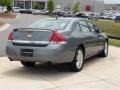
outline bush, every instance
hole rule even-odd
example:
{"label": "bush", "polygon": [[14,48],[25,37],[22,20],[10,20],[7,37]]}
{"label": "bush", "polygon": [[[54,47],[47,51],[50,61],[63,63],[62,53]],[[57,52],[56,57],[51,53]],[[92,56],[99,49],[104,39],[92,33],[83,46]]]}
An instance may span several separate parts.
{"label": "bush", "polygon": [[54,0],[48,0],[47,6],[47,10],[48,10],[50,14],[52,14],[54,10]]}
{"label": "bush", "polygon": [[34,7],[33,5],[33,9],[40,10],[40,5],[38,3],[35,3]]}
{"label": "bush", "polygon": [[11,11],[12,10],[12,6],[8,5],[7,8],[8,11]]}
{"label": "bush", "polygon": [[7,10],[10,11],[12,10],[12,4],[13,0],[0,0],[0,6],[7,6]]}
{"label": "bush", "polygon": [[80,3],[79,2],[77,3],[73,6],[73,12],[74,14],[78,12],[79,12],[80,8]]}
{"label": "bush", "polygon": [[0,6],[5,6],[6,5],[5,0],[0,0]]}

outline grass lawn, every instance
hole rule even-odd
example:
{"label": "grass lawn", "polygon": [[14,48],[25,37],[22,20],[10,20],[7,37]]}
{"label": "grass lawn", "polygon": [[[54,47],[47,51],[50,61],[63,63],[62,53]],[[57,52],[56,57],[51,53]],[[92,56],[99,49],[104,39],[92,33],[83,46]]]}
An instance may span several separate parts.
{"label": "grass lawn", "polygon": [[102,29],[103,29],[103,31],[110,35],[120,36],[120,23],[116,23],[113,21],[107,21],[100,20],[96,21],[92,21],[93,23]]}
{"label": "grass lawn", "polygon": [[[120,23],[116,23],[113,21],[109,21],[105,20],[107,21],[103,20],[100,20],[96,21],[92,21],[92,22],[103,30],[106,34],[111,35],[120,36]],[[110,45],[120,47],[120,40],[113,39],[109,39],[109,43]]]}
{"label": "grass lawn", "polygon": [[10,13],[6,14],[0,13],[0,18],[8,18],[12,19],[16,18],[17,15]]}
{"label": "grass lawn", "polygon": [[109,39],[109,43],[110,45],[120,47],[120,40],[113,39]]}

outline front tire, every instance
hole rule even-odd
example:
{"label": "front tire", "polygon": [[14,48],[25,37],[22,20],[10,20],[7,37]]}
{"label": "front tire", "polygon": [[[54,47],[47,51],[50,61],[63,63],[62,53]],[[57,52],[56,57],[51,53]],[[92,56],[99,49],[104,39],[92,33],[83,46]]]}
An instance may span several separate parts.
{"label": "front tire", "polygon": [[106,41],[104,45],[104,49],[99,55],[102,57],[107,57],[108,55],[108,42]]}
{"label": "front tire", "polygon": [[21,61],[21,64],[26,67],[31,67],[35,65],[35,62],[23,61]]}
{"label": "front tire", "polygon": [[81,48],[77,49],[77,50],[73,61],[70,65],[71,70],[75,72],[78,72],[82,70],[84,62],[84,53],[82,48]]}

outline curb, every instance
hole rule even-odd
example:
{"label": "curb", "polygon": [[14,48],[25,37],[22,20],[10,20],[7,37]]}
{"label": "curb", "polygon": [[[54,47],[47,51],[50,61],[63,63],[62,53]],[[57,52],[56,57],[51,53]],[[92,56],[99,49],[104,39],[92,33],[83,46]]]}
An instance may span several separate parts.
{"label": "curb", "polygon": [[109,38],[114,39],[120,40],[120,36],[108,35]]}
{"label": "curb", "polygon": [[0,27],[0,31],[2,31],[6,29],[11,25],[9,24],[5,24]]}
{"label": "curb", "polygon": [[16,17],[14,18],[2,18],[4,19],[15,20],[16,20],[21,16],[16,14]]}

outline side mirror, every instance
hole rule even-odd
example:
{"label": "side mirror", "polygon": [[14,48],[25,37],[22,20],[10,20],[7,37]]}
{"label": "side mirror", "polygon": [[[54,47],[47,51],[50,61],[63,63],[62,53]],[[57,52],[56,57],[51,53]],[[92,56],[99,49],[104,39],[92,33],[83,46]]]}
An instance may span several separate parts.
{"label": "side mirror", "polygon": [[100,32],[105,32],[101,29],[99,29]]}
{"label": "side mirror", "polygon": [[102,33],[104,31],[98,28],[96,30],[97,33]]}
{"label": "side mirror", "polygon": [[99,33],[103,32],[103,30],[99,28],[94,25],[95,26],[93,26],[97,33]]}

